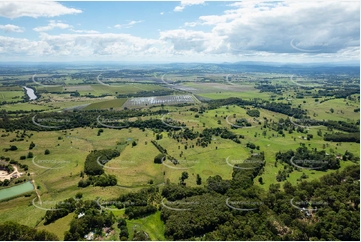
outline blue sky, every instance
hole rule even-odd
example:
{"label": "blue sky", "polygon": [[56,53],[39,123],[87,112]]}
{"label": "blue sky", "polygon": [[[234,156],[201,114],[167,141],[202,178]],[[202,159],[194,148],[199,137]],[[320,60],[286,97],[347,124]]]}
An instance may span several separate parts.
{"label": "blue sky", "polygon": [[107,2],[85,1],[77,2],[67,1],[57,2],[53,1],[35,2],[8,2],[0,0],[0,61],[122,61],[189,62],[223,62],[250,61],[307,62],[359,61],[360,52],[360,5],[359,1],[343,2],[332,1],[318,2],[305,1],[301,2],[292,1],[278,2],[244,1],[240,2],[228,1],[206,1],[202,0],[129,2],[119,1]]}

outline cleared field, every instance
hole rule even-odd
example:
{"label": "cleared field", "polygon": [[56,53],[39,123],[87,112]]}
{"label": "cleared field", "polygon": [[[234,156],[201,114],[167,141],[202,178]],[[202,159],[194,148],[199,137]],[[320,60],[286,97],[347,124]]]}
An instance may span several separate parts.
{"label": "cleared field", "polygon": [[244,99],[249,99],[260,98],[265,99],[267,100],[271,98],[271,94],[269,93],[264,93],[266,92],[261,93],[257,90],[253,91],[235,92],[228,92],[230,91],[224,92],[213,92],[196,94],[202,97],[213,99],[224,99],[232,97],[236,97]]}
{"label": "cleared field", "polygon": [[53,108],[47,107],[49,106],[38,105],[31,103],[17,103],[15,104],[11,104],[2,105],[1,108],[7,111],[15,111],[22,110],[27,111],[36,110],[40,110],[44,111],[52,109]]}
{"label": "cleared field", "polygon": [[0,91],[0,102],[6,101],[9,102],[15,101],[22,100],[22,96],[26,95],[21,91]]}
{"label": "cleared field", "polygon": [[121,109],[121,108],[127,100],[126,98],[119,98],[121,99],[117,99],[106,101],[101,102],[93,103],[84,108],[84,110],[105,109],[109,109],[110,108],[117,109]]}
{"label": "cleared field", "polygon": [[42,221],[36,228],[40,230],[44,230],[43,229],[55,234],[58,236],[59,240],[64,240],[64,231],[65,231],[69,230],[71,221],[75,215],[74,213],[71,213],[66,216],[57,220],[54,222],[47,225],[44,225]]}
{"label": "cleared field", "polygon": [[207,83],[193,82],[191,83],[187,83],[183,86],[186,87],[196,89],[196,90],[191,92],[197,94],[206,93],[210,93],[222,91],[229,92],[229,91],[236,92],[241,92],[256,91],[256,89],[252,86],[254,85],[234,84],[232,85],[228,83]]}
{"label": "cleared field", "polygon": [[159,105],[163,104],[164,105],[168,105],[184,103],[194,103],[195,99],[190,95],[175,95],[171,96],[160,96],[150,97],[134,98],[128,99],[126,103],[123,105],[126,107],[137,107],[144,106]]}
{"label": "cleared field", "polygon": [[45,90],[49,92],[61,92],[63,91],[63,87],[60,86],[56,87],[48,87],[36,85],[32,85],[35,83],[31,83],[33,84],[29,85],[31,87],[35,87],[37,90],[41,91],[39,90]]}
{"label": "cleared field", "polygon": [[5,85],[4,87],[0,86],[0,90],[1,92],[6,91],[6,92],[11,91],[21,91],[24,89],[18,86],[6,87]]}
{"label": "cleared field", "polygon": [[128,94],[135,93],[141,91],[148,91],[165,90],[166,88],[155,85],[149,84],[134,84],[130,83],[128,84],[116,84],[108,86],[109,85],[95,84],[94,84],[90,86],[94,89],[91,91],[83,91],[79,90],[79,93],[83,95],[86,94],[100,95],[105,94],[110,94],[114,95],[119,94]]}
{"label": "cleared field", "polygon": [[89,85],[78,85],[76,86],[66,86],[64,87],[64,91],[84,91],[95,90]]}
{"label": "cleared field", "polygon": [[[320,120],[336,120],[351,121],[356,122],[360,117],[360,112],[354,112],[354,109],[360,108],[360,103],[355,101],[340,99],[342,98],[329,100],[322,103],[316,103],[314,98],[304,98],[302,99],[298,99],[292,100],[292,104],[295,106],[301,105],[304,106],[303,108],[307,109],[308,113],[313,119]],[[335,111],[331,112],[331,110],[332,109]],[[306,101],[306,103],[302,102]]]}
{"label": "cleared field", "polygon": [[160,217],[160,211],[157,211],[157,212],[151,215],[144,218],[131,220],[127,220],[127,225],[130,236],[129,239],[133,238],[134,233],[133,231],[135,228],[140,229],[144,231],[148,234],[150,238],[149,239],[153,241],[162,241],[166,240],[164,236],[165,227]]}

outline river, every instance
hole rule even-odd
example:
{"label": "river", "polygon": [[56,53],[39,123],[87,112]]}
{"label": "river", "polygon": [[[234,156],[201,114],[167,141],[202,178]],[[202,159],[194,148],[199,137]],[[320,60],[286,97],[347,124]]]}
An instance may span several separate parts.
{"label": "river", "polygon": [[20,185],[17,185],[9,188],[1,189],[0,192],[0,200],[9,198],[15,196],[34,190],[34,188],[33,184],[29,181]]}
{"label": "river", "polygon": [[25,86],[22,87],[26,89],[26,92],[30,100],[34,100],[38,98],[37,97],[34,92],[34,90]]}

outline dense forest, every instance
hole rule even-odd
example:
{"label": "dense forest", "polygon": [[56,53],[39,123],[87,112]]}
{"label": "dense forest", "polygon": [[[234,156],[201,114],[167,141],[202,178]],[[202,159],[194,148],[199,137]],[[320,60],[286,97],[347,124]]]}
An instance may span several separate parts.
{"label": "dense forest", "polygon": [[[192,188],[182,184],[177,185],[168,183],[164,188],[151,187],[143,189],[138,192],[121,195],[117,200],[116,207],[120,209],[125,207],[125,219],[132,219],[141,218],[160,210],[161,218],[165,224],[165,237],[169,240],[274,240],[286,241],[291,240],[347,240],[358,241],[360,237],[359,218],[360,167],[356,165],[347,167],[341,172],[337,171],[312,181],[303,181],[294,186],[287,182],[281,188],[279,184],[272,184],[267,191],[254,184],[254,178],[262,171],[264,164],[259,164],[253,169],[247,170],[234,167],[232,179],[226,181],[219,176],[209,177],[205,185]],[[66,239],[80,239],[92,228],[100,228],[111,224],[115,222],[111,212],[105,210],[98,214],[99,204],[89,201],[78,200],[76,214],[84,211],[87,215],[79,219],[75,217],[71,223],[71,229],[66,234]],[[120,219],[117,226],[124,229],[123,237],[128,235],[124,225],[124,221]]]}
{"label": "dense forest", "polygon": [[59,240],[57,236],[56,235],[45,230],[37,230],[33,228],[23,225],[17,223],[12,221],[6,221],[5,223],[1,224],[0,225],[0,240],[3,241],[55,241]]}

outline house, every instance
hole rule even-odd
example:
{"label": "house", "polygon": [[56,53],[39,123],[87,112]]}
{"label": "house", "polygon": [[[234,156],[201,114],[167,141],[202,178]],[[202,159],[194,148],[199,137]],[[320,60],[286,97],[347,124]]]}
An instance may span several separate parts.
{"label": "house", "polygon": [[94,239],[94,232],[89,232],[89,234],[85,235],[84,238],[85,238],[89,241]]}
{"label": "house", "polygon": [[86,214],[84,213],[79,213],[78,216],[78,218],[80,218],[84,216]]}

